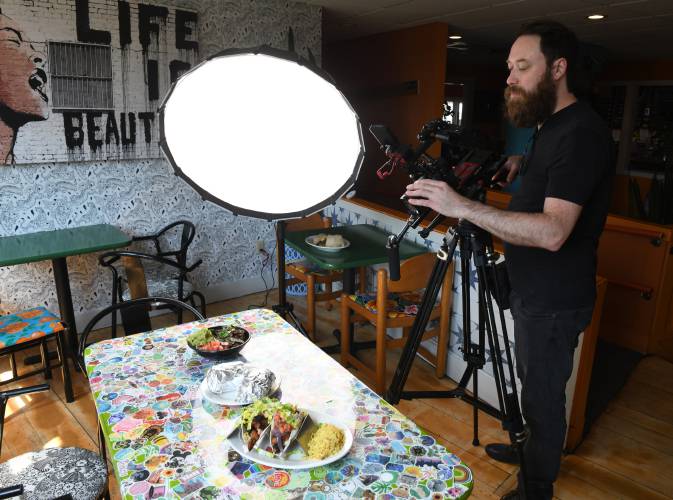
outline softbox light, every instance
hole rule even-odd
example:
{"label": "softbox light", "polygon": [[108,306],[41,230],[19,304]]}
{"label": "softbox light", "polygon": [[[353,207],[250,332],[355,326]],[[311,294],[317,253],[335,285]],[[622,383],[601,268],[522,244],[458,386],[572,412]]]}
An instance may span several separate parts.
{"label": "softbox light", "polygon": [[364,143],[358,117],[344,96],[335,86],[327,74],[295,53],[264,47],[252,49],[234,49],[224,51],[206,60],[183,75],[175,82],[160,107],[161,148],[177,174],[184,178],[202,197],[239,214],[270,220],[285,220],[309,215],[333,203],[350,189],[355,181],[364,157]]}

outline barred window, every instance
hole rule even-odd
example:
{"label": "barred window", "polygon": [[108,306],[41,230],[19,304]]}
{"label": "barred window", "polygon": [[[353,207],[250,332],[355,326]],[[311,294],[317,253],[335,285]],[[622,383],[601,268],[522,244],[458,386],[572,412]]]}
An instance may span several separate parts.
{"label": "barred window", "polygon": [[95,110],[106,110],[113,109],[111,47],[107,45],[101,45],[65,42],[49,42],[48,50],[49,58],[49,69],[51,81],[52,103],[54,110],[74,110],[78,109]]}

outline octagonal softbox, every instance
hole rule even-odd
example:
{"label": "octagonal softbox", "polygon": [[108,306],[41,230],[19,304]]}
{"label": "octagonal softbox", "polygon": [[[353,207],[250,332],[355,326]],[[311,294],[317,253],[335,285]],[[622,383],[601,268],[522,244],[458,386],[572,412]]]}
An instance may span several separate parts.
{"label": "octagonal softbox", "polygon": [[180,77],[170,90],[160,108],[161,149],[177,173],[207,199],[236,213],[269,220],[285,220],[309,215],[334,202],[353,186],[364,157],[364,146],[360,121],[351,106],[326,73],[294,53],[265,47],[252,49],[236,49],[223,51],[198,65]]}

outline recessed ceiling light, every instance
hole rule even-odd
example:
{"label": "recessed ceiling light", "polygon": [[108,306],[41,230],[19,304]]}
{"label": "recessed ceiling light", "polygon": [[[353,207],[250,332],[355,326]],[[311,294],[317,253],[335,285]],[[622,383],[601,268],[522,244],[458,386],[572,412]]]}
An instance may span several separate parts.
{"label": "recessed ceiling light", "polygon": [[587,16],[587,19],[592,20],[601,20],[605,18],[605,15],[601,14],[594,14]]}
{"label": "recessed ceiling light", "polygon": [[455,40],[459,40],[463,38],[461,37],[463,36],[455,34],[457,35],[451,35],[450,34],[449,39]]}

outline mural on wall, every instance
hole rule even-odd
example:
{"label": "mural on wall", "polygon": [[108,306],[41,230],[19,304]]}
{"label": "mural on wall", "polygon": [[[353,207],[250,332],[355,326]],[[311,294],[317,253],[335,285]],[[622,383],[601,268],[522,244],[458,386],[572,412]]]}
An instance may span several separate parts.
{"label": "mural on wall", "polygon": [[[189,10],[137,2],[101,0],[70,0],[71,5],[46,1],[23,9],[11,19],[4,14],[2,22],[8,25],[0,39],[2,50],[10,53],[0,58],[0,94],[4,100],[8,91],[16,110],[1,137],[4,155],[2,163],[35,163],[40,162],[155,158],[162,157],[158,145],[158,125],[155,115],[163,96],[180,75],[191,68],[198,60],[198,13]],[[46,20],[58,18],[59,22],[42,22],[29,39],[22,30],[36,16]],[[46,127],[36,127],[21,134],[27,137],[18,142],[18,128],[27,121],[46,120]],[[28,87],[20,88],[9,78],[19,78],[29,70]],[[35,51],[31,41],[43,45],[48,57]],[[3,115],[8,107],[3,102]],[[30,146],[39,143],[39,149]]]}
{"label": "mural on wall", "polygon": [[[176,176],[169,164],[160,158],[141,159],[130,156],[112,160],[72,161],[37,156],[42,151],[54,151],[53,142],[64,151],[63,115],[54,113],[50,94],[51,115],[48,120],[29,123],[20,128],[15,147],[16,165],[0,166],[0,236],[101,223],[113,224],[131,236],[151,233],[178,219],[189,219],[197,226],[197,236],[190,249],[190,258],[203,258],[203,263],[192,276],[195,288],[205,291],[210,301],[265,289],[260,274],[263,260],[255,247],[258,240],[265,240],[267,251],[273,253],[275,237],[273,223],[235,215],[201,199],[197,192]],[[197,12],[198,34],[192,33],[185,38],[198,42],[198,62],[230,47],[252,47],[264,44],[281,49],[288,48],[289,28],[293,31],[296,50],[301,55],[313,54],[319,65],[321,58],[321,7],[282,0],[158,0],[168,8],[167,33],[174,33],[173,20],[176,10]],[[1,12],[19,23],[39,53],[47,53],[45,40],[76,40],[75,0],[0,0]],[[15,311],[38,305],[59,311],[49,261],[0,268],[0,311]],[[83,325],[93,312],[110,304],[110,274],[98,265],[96,253],[69,258],[70,282],[78,324]],[[115,97],[115,106],[122,106],[115,116],[121,141],[122,133],[121,112],[140,113],[147,99],[143,65],[132,65],[132,60],[142,59],[142,47],[138,39],[137,9],[129,1],[131,43],[125,51],[119,49],[113,78],[121,81],[124,92]],[[89,29],[110,31],[113,45],[119,38],[119,12],[117,0],[89,0]],[[170,84],[170,74],[160,73],[160,92]],[[135,114],[137,135],[144,134],[142,120]],[[54,86],[54,76],[47,70],[49,87]],[[150,44],[147,59],[157,53]],[[264,272],[269,286],[271,279],[268,267]],[[87,158],[89,151],[85,143],[82,157]],[[124,76],[121,67],[132,68]],[[171,46],[173,34],[164,42]],[[103,121],[99,139],[106,130]],[[99,151],[106,152],[104,142]]]}
{"label": "mural on wall", "polygon": [[19,128],[30,122],[46,120],[49,116],[47,89],[47,75],[44,69],[45,63],[45,56],[37,51],[29,41],[20,24],[0,12],[0,164],[14,163],[13,150]]}

